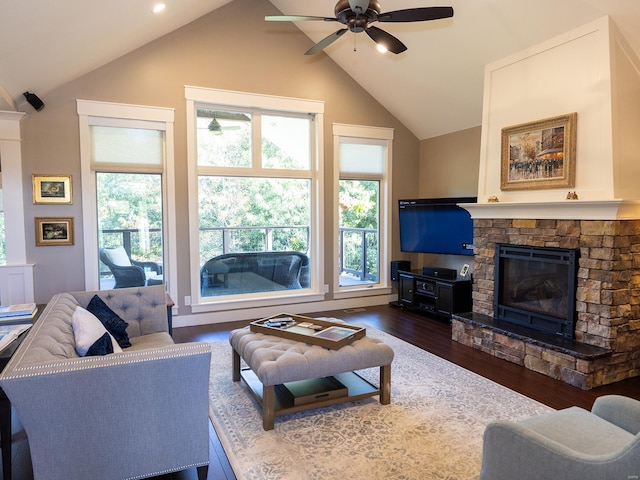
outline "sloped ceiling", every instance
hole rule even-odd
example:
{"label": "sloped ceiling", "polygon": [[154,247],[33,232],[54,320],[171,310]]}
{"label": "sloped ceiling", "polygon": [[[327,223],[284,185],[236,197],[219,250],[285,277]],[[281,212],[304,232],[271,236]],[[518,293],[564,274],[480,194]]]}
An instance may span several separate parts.
{"label": "sloped ceiling", "polygon": [[[420,140],[480,125],[481,121],[484,65],[570,30],[608,14],[635,51],[640,57],[640,2],[636,0],[454,0],[437,4],[419,0],[381,0],[382,11],[449,4],[456,10],[453,19],[403,24],[382,24],[378,26],[401,39],[408,47],[408,51],[398,55],[378,53],[367,35],[348,33],[324,51],[414,133]],[[167,8],[160,14],[151,14],[154,0],[112,0],[107,4],[77,0],[46,2],[34,0],[3,0],[0,9],[0,109],[11,109],[11,100],[22,111],[33,111],[21,95],[28,90],[36,93],[46,102],[47,92],[200,17],[226,4],[231,0],[166,0]],[[294,0],[269,0],[281,13],[332,17],[335,0],[316,0],[309,2]],[[334,22],[296,22],[297,26],[315,43],[342,26]],[[265,29],[274,32],[278,25],[265,23]],[[308,45],[300,45],[300,56],[307,50]]]}

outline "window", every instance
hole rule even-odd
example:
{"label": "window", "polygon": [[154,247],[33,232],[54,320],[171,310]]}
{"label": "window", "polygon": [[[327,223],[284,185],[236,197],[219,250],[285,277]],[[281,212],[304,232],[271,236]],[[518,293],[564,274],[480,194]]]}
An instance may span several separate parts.
{"label": "window", "polygon": [[245,308],[275,302],[286,296],[288,302],[305,301],[317,294],[322,275],[317,267],[320,238],[319,213],[322,193],[319,187],[322,163],[319,158],[319,128],[321,124],[322,104],[317,102],[186,87],[188,121],[190,186],[192,298],[195,310],[201,305],[206,309],[225,309],[241,299]]}
{"label": "window", "polygon": [[170,293],[175,296],[175,242],[169,233],[176,230],[169,225],[174,225],[173,164],[173,110],[85,101],[80,100],[77,107],[80,118],[84,236],[86,264],[85,282],[87,289],[105,289],[158,284],[166,284]]}
{"label": "window", "polygon": [[4,211],[4,203],[2,185],[2,174],[0,171],[0,265],[4,265],[7,263],[6,252],[5,230]]}
{"label": "window", "polygon": [[389,196],[392,131],[388,129],[339,125],[334,125],[334,152],[339,166],[337,174],[338,209],[336,213],[338,234],[337,279],[338,291],[345,292],[362,290],[364,288],[387,287],[387,270],[386,266],[389,262]]}

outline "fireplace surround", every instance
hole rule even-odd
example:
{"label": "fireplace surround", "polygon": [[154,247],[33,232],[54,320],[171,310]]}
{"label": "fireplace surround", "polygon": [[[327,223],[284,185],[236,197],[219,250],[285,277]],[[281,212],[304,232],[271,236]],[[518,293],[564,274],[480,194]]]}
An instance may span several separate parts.
{"label": "fireplace surround", "polygon": [[[588,389],[640,375],[640,220],[579,220],[480,218],[474,220],[474,248],[473,304],[472,311],[452,318],[452,338],[461,343],[581,388]],[[495,282],[495,254],[497,244],[505,244],[579,250],[575,303],[576,317],[573,338],[544,333],[521,325],[508,325],[494,316]]]}

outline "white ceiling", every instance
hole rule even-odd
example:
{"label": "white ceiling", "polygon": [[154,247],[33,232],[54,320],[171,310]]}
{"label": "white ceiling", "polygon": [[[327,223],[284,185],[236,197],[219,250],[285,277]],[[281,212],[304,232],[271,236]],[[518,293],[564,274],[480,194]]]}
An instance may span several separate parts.
{"label": "white ceiling", "polygon": [[[480,125],[485,65],[608,14],[640,57],[640,0],[455,0],[432,3],[427,0],[380,0],[382,11],[450,4],[456,12],[452,19],[401,24],[384,23],[376,25],[398,37],[409,49],[400,55],[378,53],[367,35],[347,33],[324,51],[418,137],[423,139]],[[44,1],[40,0],[0,0],[0,109],[12,109],[2,97],[9,97],[21,111],[32,111],[21,94],[27,90],[37,93],[45,102],[47,92],[143,45],[227,3],[232,0],[165,0],[168,8],[157,16],[150,12],[155,0],[111,0],[107,5],[85,0]],[[309,2],[294,0],[269,0],[284,14],[332,17],[336,0],[316,0]],[[335,22],[296,22],[297,26],[314,41],[318,41],[343,26]]]}

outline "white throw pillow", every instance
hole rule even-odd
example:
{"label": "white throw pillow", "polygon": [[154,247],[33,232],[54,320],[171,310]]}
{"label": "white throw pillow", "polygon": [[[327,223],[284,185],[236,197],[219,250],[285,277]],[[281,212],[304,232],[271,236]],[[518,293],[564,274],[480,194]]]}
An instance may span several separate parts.
{"label": "white throw pillow", "polygon": [[111,338],[113,353],[123,352],[115,339],[108,332],[100,320],[95,316],[82,307],[78,306],[75,310],[72,317],[72,325],[75,341],[75,348],[78,355],[84,357],[92,346],[106,334]]}

